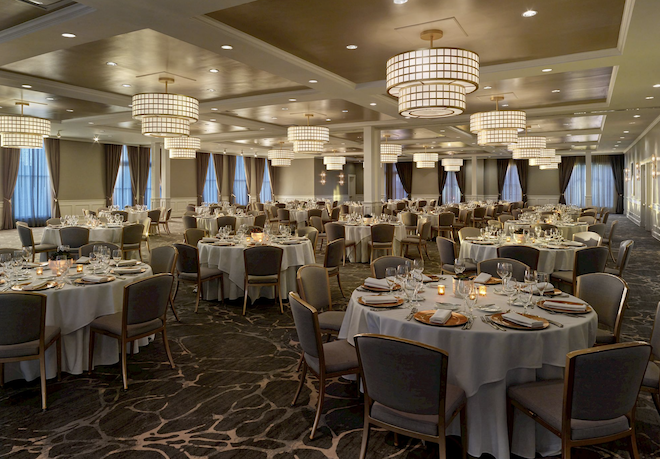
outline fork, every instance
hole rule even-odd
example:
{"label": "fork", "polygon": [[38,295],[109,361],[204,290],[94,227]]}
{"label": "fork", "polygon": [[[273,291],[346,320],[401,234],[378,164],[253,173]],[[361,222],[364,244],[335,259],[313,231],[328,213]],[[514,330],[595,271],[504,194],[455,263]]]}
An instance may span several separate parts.
{"label": "fork", "polygon": [[407,321],[410,321],[418,311],[417,307],[415,307],[413,306],[410,311],[409,315],[406,318]]}

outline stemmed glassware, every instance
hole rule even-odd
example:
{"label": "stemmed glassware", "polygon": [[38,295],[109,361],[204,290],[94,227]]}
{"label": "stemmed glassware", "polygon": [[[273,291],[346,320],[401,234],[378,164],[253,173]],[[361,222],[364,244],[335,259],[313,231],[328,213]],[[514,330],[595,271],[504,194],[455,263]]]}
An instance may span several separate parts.
{"label": "stemmed glassware", "polygon": [[413,292],[413,296],[411,301],[416,302],[424,301],[418,297],[418,293],[420,289],[423,284],[423,278],[421,272],[414,270],[410,274],[410,281],[412,284]]}
{"label": "stemmed glassware", "polygon": [[390,291],[390,295],[392,295],[394,286],[396,285],[396,268],[394,267],[387,267],[385,272],[386,276],[385,278],[388,284]]}
{"label": "stemmed glassware", "polygon": [[465,270],[466,268],[464,260],[457,257],[454,261],[454,270],[457,275],[458,275],[462,274]]}
{"label": "stemmed glassware", "polygon": [[527,314],[528,305],[530,306],[533,294],[533,284],[525,284],[520,290],[520,297],[524,305],[524,309],[523,314]]}
{"label": "stemmed glassware", "polygon": [[112,251],[112,256],[114,262],[117,267],[122,258],[122,251],[118,249]]}

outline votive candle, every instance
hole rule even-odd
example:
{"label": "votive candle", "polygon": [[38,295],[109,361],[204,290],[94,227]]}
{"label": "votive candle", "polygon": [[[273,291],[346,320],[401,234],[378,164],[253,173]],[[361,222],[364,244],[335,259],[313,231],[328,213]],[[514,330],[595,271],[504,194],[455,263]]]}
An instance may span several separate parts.
{"label": "votive candle", "polygon": [[444,295],[445,293],[445,285],[438,285],[437,288],[438,295]]}
{"label": "votive candle", "polygon": [[479,296],[486,296],[487,292],[487,288],[485,285],[481,285],[478,290]]}
{"label": "votive candle", "polygon": [[42,275],[43,273],[43,268],[41,267],[37,267],[36,270],[36,275]]}
{"label": "votive candle", "polygon": [[78,273],[82,273],[84,269],[84,266],[82,264],[78,264],[76,267],[76,269]]}

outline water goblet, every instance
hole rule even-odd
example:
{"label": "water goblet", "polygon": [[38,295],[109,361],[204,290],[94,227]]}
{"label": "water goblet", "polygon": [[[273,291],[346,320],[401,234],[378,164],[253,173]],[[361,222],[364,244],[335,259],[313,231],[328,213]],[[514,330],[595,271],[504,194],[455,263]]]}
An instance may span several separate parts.
{"label": "water goblet", "polygon": [[457,257],[454,261],[454,270],[457,275],[458,275],[462,274],[465,270],[466,266],[464,260]]}
{"label": "water goblet", "polygon": [[423,272],[424,268],[424,262],[423,258],[420,257],[413,260],[413,271],[421,274]]}
{"label": "water goblet", "polygon": [[388,285],[390,289],[390,295],[392,294],[394,286],[396,285],[396,268],[394,267],[387,267],[385,271],[386,278]]}
{"label": "water goblet", "polygon": [[527,315],[527,311],[528,307],[531,303],[531,301],[533,293],[533,287],[531,284],[527,284],[520,289],[520,293],[519,295],[524,305],[524,309],[523,313]]}

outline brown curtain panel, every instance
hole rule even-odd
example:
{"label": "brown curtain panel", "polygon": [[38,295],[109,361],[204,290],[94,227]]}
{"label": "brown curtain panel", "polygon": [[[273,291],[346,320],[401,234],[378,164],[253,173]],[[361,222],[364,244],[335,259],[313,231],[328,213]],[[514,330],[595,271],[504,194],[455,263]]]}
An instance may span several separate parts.
{"label": "brown curtain panel", "polygon": [[201,205],[203,200],[203,195],[206,179],[210,157],[210,153],[198,152],[196,154],[196,183],[197,201],[197,205]]}
{"label": "brown curtain panel", "polygon": [[217,191],[216,202],[221,201],[222,179],[223,167],[223,155],[214,154],[216,155],[212,155],[216,179]]}
{"label": "brown curtain panel", "polygon": [[457,184],[461,193],[461,202],[465,202],[466,198],[465,194],[466,184],[466,174],[465,167],[461,167],[460,171],[456,172],[455,172]]}
{"label": "brown curtain panel", "polygon": [[561,161],[562,161],[559,165],[559,181],[560,191],[559,204],[566,204],[565,193],[568,186],[573,169],[577,159],[577,157],[573,156],[562,156]]}
{"label": "brown curtain panel", "polygon": [[150,206],[151,203],[144,203],[146,191],[149,173],[150,165],[151,149],[148,147],[139,147],[139,174],[138,199],[137,204],[145,204]]}
{"label": "brown curtain panel", "polygon": [[105,162],[105,188],[106,206],[111,206],[112,204],[114,188],[117,178],[121,159],[122,149],[122,145],[104,144]]}
{"label": "brown curtain panel", "polygon": [[132,194],[132,205],[140,204],[139,199],[139,185],[140,167],[139,152],[140,154],[139,146],[127,146],[127,152],[131,182]]}
{"label": "brown curtain panel", "polygon": [[269,173],[270,179],[271,192],[272,200],[275,201],[275,195],[274,191],[275,187],[276,173],[275,174],[276,169],[272,164],[271,160],[267,160],[267,165]]}
{"label": "brown curtain panel", "polygon": [[623,214],[624,210],[624,155],[613,155],[609,157],[614,178],[614,182],[617,195],[615,213],[619,214]]}
{"label": "brown curtain panel", "polygon": [[528,178],[529,164],[527,160],[515,160],[514,162],[517,168],[518,175],[520,184],[522,191],[522,199],[523,203],[527,203]]}
{"label": "brown curtain panel", "polygon": [[385,199],[393,199],[394,189],[394,165],[388,162],[385,166]]}
{"label": "brown curtain panel", "polygon": [[396,163],[397,172],[403,187],[407,194],[407,198],[411,199],[412,182],[413,168],[414,164],[411,162],[407,162],[405,163]]}
{"label": "brown curtain panel", "polygon": [[60,168],[60,139],[45,138],[44,141],[45,151],[51,182],[52,199],[51,206],[51,217],[58,218],[61,216],[59,202]]}
{"label": "brown curtain panel", "polygon": [[0,151],[3,156],[4,164],[2,173],[3,205],[3,229],[12,229],[15,227],[13,217],[12,198],[17,180],[20,161],[20,149],[0,148]]}
{"label": "brown curtain panel", "polygon": [[255,202],[259,202],[260,198],[260,194],[263,186],[264,172],[266,162],[265,158],[254,158],[253,162],[254,168],[253,172],[256,178],[255,199],[254,197]]}
{"label": "brown curtain panel", "polygon": [[248,194],[248,203],[251,203],[254,199],[253,195],[254,195],[253,191],[252,182],[252,176],[254,169],[253,165],[254,159],[249,157],[244,157],[244,164]]}
{"label": "brown curtain panel", "polygon": [[438,203],[441,204],[443,203],[443,199],[442,196],[444,188],[446,184],[447,178],[448,173],[440,163],[438,163],[438,188],[439,192]]}
{"label": "brown curtain panel", "polygon": [[229,203],[234,205],[235,201],[235,196],[233,192],[234,180],[236,165],[236,157],[232,155],[228,155],[228,181],[230,196]]}
{"label": "brown curtain panel", "polygon": [[505,179],[509,164],[510,160],[508,159],[497,159],[497,176],[498,196],[498,200],[502,200],[502,195],[504,184]]}

